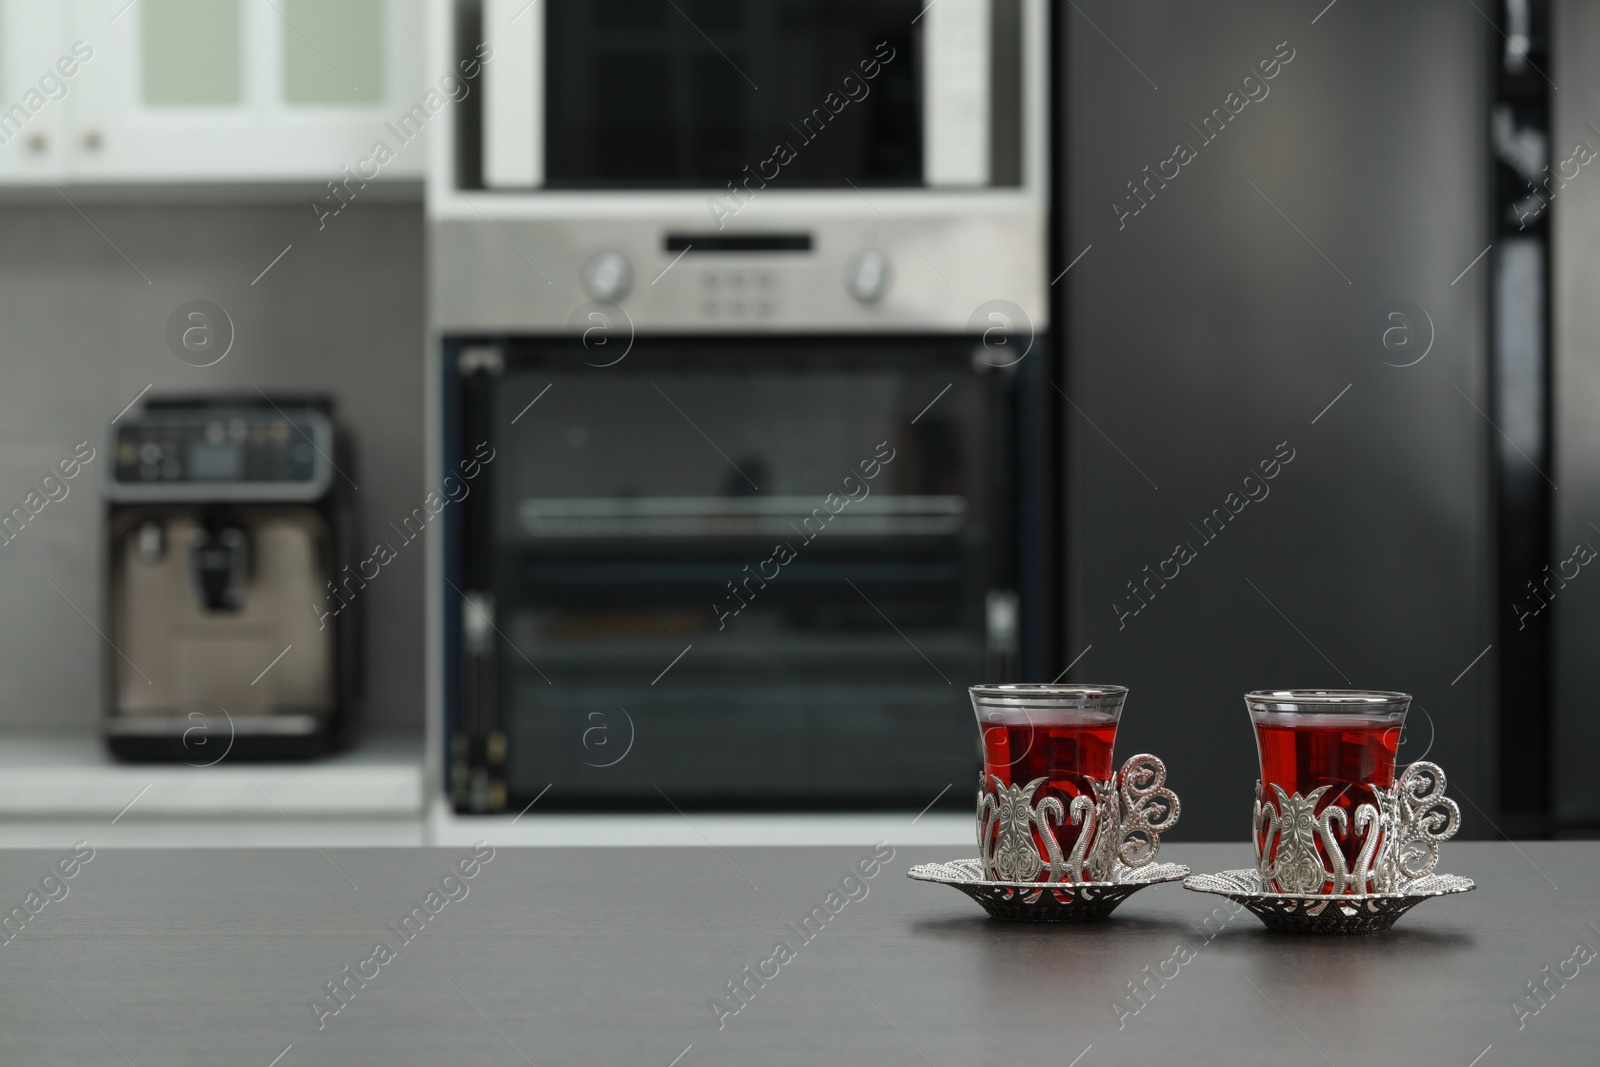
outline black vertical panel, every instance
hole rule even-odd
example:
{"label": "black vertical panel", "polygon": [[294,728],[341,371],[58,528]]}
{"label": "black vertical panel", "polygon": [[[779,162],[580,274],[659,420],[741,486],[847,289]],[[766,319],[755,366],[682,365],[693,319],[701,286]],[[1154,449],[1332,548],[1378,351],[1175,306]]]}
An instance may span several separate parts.
{"label": "black vertical panel", "polygon": [[[500,469],[485,465],[461,505],[451,542],[458,550],[448,555],[447,570],[456,572],[443,596],[450,638],[456,649],[452,682],[459,712],[447,741],[448,783],[457,810],[483,810],[487,803],[489,774],[504,774],[488,754],[490,737],[503,729],[498,708],[499,679],[503,671],[498,641],[472,642],[468,629],[497,628],[501,606],[492,599],[497,577],[492,518]],[[484,444],[495,451],[486,454],[499,459],[493,421],[494,379],[503,372],[499,350],[486,347],[478,350],[488,356],[471,362],[462,357],[465,345],[447,342],[447,374],[455,377],[446,390],[458,404],[450,423],[455,433],[446,457],[449,470],[485,454],[479,450]],[[469,608],[466,597],[491,598]]]}
{"label": "black vertical panel", "polygon": [[1600,160],[1573,167],[1578,144],[1600,151],[1594,124],[1600,121],[1600,74],[1595,65],[1596,47],[1600,45],[1600,10],[1591,4],[1562,0],[1552,5],[1553,79],[1561,90],[1552,93],[1551,169],[1572,179],[1552,181],[1550,207],[1552,279],[1552,437],[1554,526],[1550,557],[1554,569],[1567,577],[1548,601],[1554,629],[1553,654],[1555,817],[1563,829],[1592,831],[1600,825],[1600,777],[1595,774],[1594,759],[1600,748],[1600,717],[1596,713],[1596,694],[1600,689],[1600,576],[1596,562],[1581,562],[1600,546],[1600,355],[1600,314],[1595,305],[1600,273],[1595,251],[1600,224]]}
{"label": "black vertical panel", "polygon": [[[1538,2],[1493,10],[1504,33],[1489,40],[1495,85],[1491,140],[1494,158],[1494,249],[1483,263],[1493,272],[1492,416],[1499,433],[1495,442],[1499,608],[1497,612],[1500,718],[1498,740],[1501,781],[1515,786],[1502,792],[1500,828],[1511,836],[1545,835],[1549,830],[1555,779],[1551,774],[1550,642],[1552,614],[1545,599],[1563,580],[1550,574],[1552,481],[1549,442],[1549,240],[1551,211],[1544,183],[1552,157],[1549,140],[1551,95],[1548,4]],[[1524,16],[1511,17],[1519,6]]]}
{"label": "black vertical panel", "polygon": [[1006,680],[1048,682],[1057,676],[1068,661],[1062,657],[1060,578],[1061,495],[1055,488],[1061,484],[1059,418],[1055,410],[1058,397],[1050,383],[1056,380],[1056,363],[1051,338],[1039,337],[1028,361],[1018,365],[1019,387],[1016,392],[1016,528],[1017,560],[1011,581],[1018,594],[1020,647],[1017,674]]}
{"label": "black vertical panel", "polygon": [[1065,12],[1064,203],[1058,270],[1089,248],[1063,281],[1068,528],[1068,654],[1091,647],[1068,678],[1132,686],[1118,751],[1161,753],[1184,803],[1182,837],[1244,841],[1257,762],[1241,693],[1256,687],[1374,687],[1416,694],[1401,758],[1439,761],[1463,801],[1465,835],[1493,833],[1473,805],[1495,813],[1492,697],[1496,668],[1494,637],[1487,311],[1490,271],[1474,259],[1488,244],[1488,23],[1469,5],[1451,2],[1117,3],[1086,0]]}

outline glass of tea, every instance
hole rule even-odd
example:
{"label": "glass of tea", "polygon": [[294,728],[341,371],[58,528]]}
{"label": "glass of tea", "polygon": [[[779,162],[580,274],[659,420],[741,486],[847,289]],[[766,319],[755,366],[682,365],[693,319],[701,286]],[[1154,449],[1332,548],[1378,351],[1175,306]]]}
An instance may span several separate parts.
{"label": "glass of tea", "polygon": [[1003,881],[1107,881],[1115,865],[1114,825],[1098,835],[1104,814],[1117,812],[1112,752],[1119,720],[1127,694],[1125,687],[1040,684],[974,685],[969,691],[982,736],[984,763],[978,797],[978,830],[981,861],[987,878]]}
{"label": "glass of tea", "polygon": [[1394,787],[1396,753],[1411,697],[1406,693],[1362,690],[1256,690],[1245,695],[1256,736],[1260,766],[1253,831],[1264,890],[1289,894],[1364,893],[1372,891],[1373,869],[1380,853],[1385,793]]}

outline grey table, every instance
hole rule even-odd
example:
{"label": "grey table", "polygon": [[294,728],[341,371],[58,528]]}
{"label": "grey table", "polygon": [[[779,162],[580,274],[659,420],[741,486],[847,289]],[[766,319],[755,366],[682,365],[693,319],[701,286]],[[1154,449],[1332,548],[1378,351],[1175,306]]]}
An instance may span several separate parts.
{"label": "grey table", "polygon": [[[1600,844],[1446,844],[1442,868],[1478,879],[1477,892],[1423,903],[1388,934],[1356,939],[1309,939],[1267,933],[1249,913],[1213,912],[1227,902],[1169,885],[1143,890],[1103,924],[1071,927],[995,923],[955,890],[905,879],[908,864],[956,856],[901,847],[873,878],[841,883],[872,850],[861,848],[499,850],[469,878],[440,882],[470,850],[99,851],[68,880],[41,882],[66,852],[0,853],[0,912],[19,907],[0,949],[0,1063],[67,1065],[520,1065],[824,1064],[917,1065],[1170,1063],[1495,1065],[1600,1062],[1600,962],[1572,962],[1600,949]],[[1204,870],[1247,865],[1247,845],[1167,845],[1160,856]],[[796,931],[803,917],[832,903],[838,912],[806,940]],[[332,999],[324,983],[343,980],[346,999]],[[777,941],[794,956],[770,964]],[[742,1007],[727,983],[746,983]]]}

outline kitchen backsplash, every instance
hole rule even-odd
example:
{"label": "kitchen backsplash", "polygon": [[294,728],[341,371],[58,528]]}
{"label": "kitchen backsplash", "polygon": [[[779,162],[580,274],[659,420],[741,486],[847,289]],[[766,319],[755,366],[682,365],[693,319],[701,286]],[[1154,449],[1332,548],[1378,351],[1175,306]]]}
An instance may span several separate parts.
{"label": "kitchen backsplash", "polygon": [[[278,205],[99,204],[77,200],[0,208],[0,512],[25,505],[38,512],[0,547],[0,611],[7,639],[0,643],[0,726],[92,725],[101,716],[105,642],[97,632],[102,585],[100,480],[107,424],[149,385],[149,393],[213,391],[321,391],[333,394],[358,450],[355,496],[368,531],[405,512],[423,491],[423,225],[420,205],[368,203],[344,213],[337,228],[318,233],[302,201]],[[368,592],[365,720],[375,728],[422,729],[424,695],[423,553],[400,558]],[[232,347],[210,367],[191,350],[181,360],[167,337],[174,311],[197,299],[212,302],[232,321]],[[84,441],[96,453],[70,481],[57,472],[63,457],[82,459]]]}

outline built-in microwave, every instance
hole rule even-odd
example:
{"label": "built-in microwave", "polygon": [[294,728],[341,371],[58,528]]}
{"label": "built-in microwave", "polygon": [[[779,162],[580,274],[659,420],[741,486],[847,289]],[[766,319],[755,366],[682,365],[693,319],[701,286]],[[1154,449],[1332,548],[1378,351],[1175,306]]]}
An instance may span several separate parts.
{"label": "built-in microwave", "polygon": [[1018,186],[1022,178],[1023,0],[506,0],[487,0],[485,34],[494,56],[485,69],[483,173],[486,186],[501,189],[711,189],[734,198],[718,207],[735,212],[742,199],[776,181],[789,188]]}
{"label": "built-in microwave", "polygon": [[431,133],[428,191],[431,320],[441,334],[564,334],[588,327],[591,302],[619,307],[629,327],[643,333],[983,333],[998,324],[994,304],[1003,301],[1007,329],[1048,330],[1046,223],[1049,197],[1049,4],[1041,0],[442,0],[431,7],[432,61],[441,68],[481,67],[478,89],[440,112]]}

